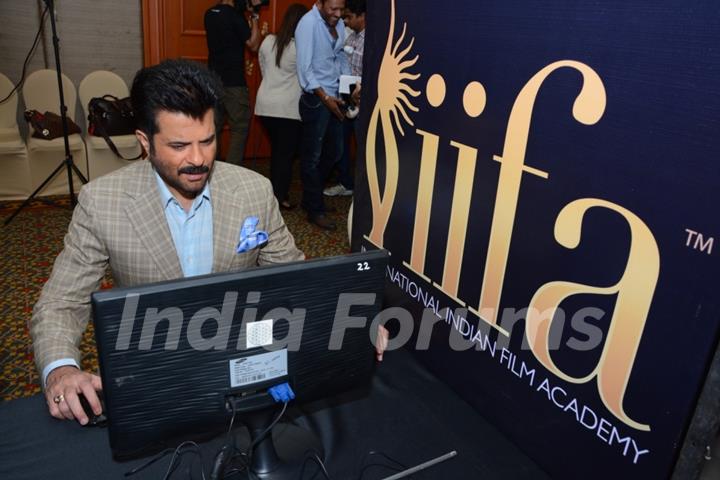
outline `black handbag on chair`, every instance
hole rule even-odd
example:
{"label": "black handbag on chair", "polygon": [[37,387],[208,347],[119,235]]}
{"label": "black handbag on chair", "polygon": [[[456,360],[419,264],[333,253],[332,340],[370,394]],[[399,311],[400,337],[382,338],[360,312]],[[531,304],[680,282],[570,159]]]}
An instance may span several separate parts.
{"label": "black handbag on chair", "polygon": [[133,158],[127,158],[121,155],[117,148],[110,138],[112,136],[133,134],[135,130],[135,120],[130,98],[128,97],[121,99],[111,95],[103,95],[105,96],[92,98],[89,103],[88,108],[89,112],[88,119],[88,134],[95,136],[102,137],[106,142],[115,155],[126,160],[137,160],[143,156],[143,152]]}
{"label": "black handbag on chair", "polygon": [[[58,138],[63,136],[62,117],[54,112],[47,111],[43,114],[36,110],[26,110],[24,113],[24,118],[31,125],[33,130],[32,137],[48,140]],[[67,118],[68,135],[77,134],[81,133],[80,129],[72,119]]]}

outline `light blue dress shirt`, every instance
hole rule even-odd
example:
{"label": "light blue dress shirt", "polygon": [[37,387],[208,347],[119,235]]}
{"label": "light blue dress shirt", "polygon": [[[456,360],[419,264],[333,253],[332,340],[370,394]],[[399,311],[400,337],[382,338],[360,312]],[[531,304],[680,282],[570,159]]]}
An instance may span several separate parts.
{"label": "light blue dress shirt", "polygon": [[[185,211],[169,190],[167,186],[160,176],[155,172],[158,187],[167,222],[169,227],[184,277],[211,273],[213,260],[213,235],[212,212],[209,183],[206,183],[204,190],[195,199],[189,211]],[[62,366],[70,365],[79,368],[77,362],[71,358],[63,358],[50,363],[45,368],[42,373],[42,384],[45,385],[48,374],[53,370]]]}
{"label": "light blue dress shirt", "polygon": [[346,38],[346,31],[343,21],[339,20],[336,28],[338,39],[333,39],[327,24],[323,19],[316,4],[312,9],[302,17],[295,31],[295,40],[297,55],[297,63],[298,77],[302,90],[311,94],[316,89],[322,87],[326,94],[337,97],[338,95],[340,75],[350,75],[350,68],[347,56],[343,50]]}
{"label": "light blue dress shirt", "polygon": [[155,172],[157,182],[166,218],[173,240],[184,276],[187,277],[211,273],[213,260],[213,229],[209,182],[205,186],[202,192],[194,200],[190,209],[187,213],[169,190],[167,186],[160,176]]}

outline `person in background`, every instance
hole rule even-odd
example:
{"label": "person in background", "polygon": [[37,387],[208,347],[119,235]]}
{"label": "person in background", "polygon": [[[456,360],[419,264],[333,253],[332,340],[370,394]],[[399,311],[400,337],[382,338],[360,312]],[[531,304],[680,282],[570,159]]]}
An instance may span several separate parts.
{"label": "person in background", "polygon": [[[352,30],[345,42],[344,50],[348,57],[352,75],[362,77],[362,68],[364,48],[366,8],[366,0],[346,0],[346,7],[343,18],[345,25]],[[323,194],[327,196],[349,196],[353,194],[354,182],[350,159],[350,149],[351,139],[354,133],[356,141],[361,138],[357,133],[358,122],[356,117],[345,119],[343,126],[343,153],[337,165],[338,169],[338,184],[324,189]],[[359,104],[360,83],[355,86],[357,93],[352,98]]]}
{"label": "person in background", "polygon": [[[317,0],[316,4],[300,21],[295,33],[297,52],[297,68],[299,81],[303,91],[299,103],[303,129],[300,154],[303,189],[302,207],[308,212],[308,221],[324,229],[333,230],[337,227],[334,222],[327,218],[323,195],[323,184],[328,172],[342,155],[342,122],[345,117],[343,110],[344,102],[338,98],[340,75],[351,73],[347,55],[343,52],[346,36],[346,29],[341,18],[346,0]],[[323,148],[329,148],[333,154],[322,157]]]}
{"label": "person in background", "polygon": [[[223,0],[205,12],[204,23],[207,34],[208,58],[208,68],[218,74],[223,84],[222,102],[214,120],[219,139],[227,116],[230,132],[229,148],[225,160],[236,165],[242,164],[251,114],[247,84],[245,76],[245,46],[253,52],[257,52],[261,39],[258,24],[258,14],[253,9],[260,4],[260,0]],[[245,14],[250,14],[249,26]],[[220,158],[220,148],[218,148],[218,158]]]}
{"label": "person in background", "polygon": [[274,192],[281,208],[290,209],[294,207],[289,201],[289,190],[291,182],[293,160],[298,151],[302,129],[302,124],[299,109],[299,100],[302,93],[297,75],[295,38],[295,30],[300,20],[308,10],[303,4],[295,3],[288,7],[277,35],[268,35],[261,44],[259,51],[259,62],[262,78],[256,99],[255,112],[268,132],[271,145],[271,161],[270,176]]}

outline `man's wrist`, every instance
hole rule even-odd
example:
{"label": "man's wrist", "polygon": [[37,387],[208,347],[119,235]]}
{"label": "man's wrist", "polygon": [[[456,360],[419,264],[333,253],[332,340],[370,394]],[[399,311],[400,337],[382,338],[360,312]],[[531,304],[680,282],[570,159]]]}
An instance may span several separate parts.
{"label": "man's wrist", "polygon": [[46,366],[41,374],[42,376],[42,381],[43,389],[46,385],[48,376],[55,370],[62,367],[67,366],[73,367],[78,369],[80,368],[78,363],[75,359],[71,358],[64,358],[52,362]]}

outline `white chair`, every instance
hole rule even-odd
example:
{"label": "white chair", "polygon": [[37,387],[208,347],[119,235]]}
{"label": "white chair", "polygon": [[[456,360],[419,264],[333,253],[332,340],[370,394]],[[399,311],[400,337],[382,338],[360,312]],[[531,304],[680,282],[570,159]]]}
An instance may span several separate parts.
{"label": "white chair", "polygon": [[[31,193],[30,186],[30,173],[26,146],[21,137],[16,120],[18,99],[17,92],[14,92],[7,101],[0,104],[0,167],[4,173],[0,177],[0,200],[26,198]],[[0,100],[6,97],[13,89],[13,84],[6,76],[0,73]]]}
{"label": "white chair", "polygon": [[[52,140],[33,138],[30,131],[27,141],[27,145],[32,186],[32,190],[38,188],[42,183],[65,159],[64,140],[62,136]],[[27,109],[33,109],[43,113],[47,111],[59,114],[60,106],[57,72],[53,70],[39,70],[29,75],[25,81],[23,88],[23,97]],[[75,164],[87,178],[86,155],[82,139],[79,134],[71,134],[69,138],[70,151]],[[67,176],[67,169],[63,167],[38,195],[56,195],[69,193],[69,188]],[[63,74],[62,79],[65,104],[67,108],[67,117],[74,120],[77,95],[75,86],[71,80]],[[73,174],[76,193],[82,184],[78,177]]]}
{"label": "white chair", "polygon": [[[87,118],[89,114],[89,103],[92,98],[110,94],[119,98],[123,98],[129,96],[129,90],[123,79],[113,72],[107,71],[93,71],[86,76],[79,85],[80,102]],[[129,164],[133,162],[120,158],[114,154],[102,137],[85,134],[88,149],[90,176],[93,179]],[[110,137],[120,153],[127,158],[135,158],[140,152],[140,146],[134,134]]]}

